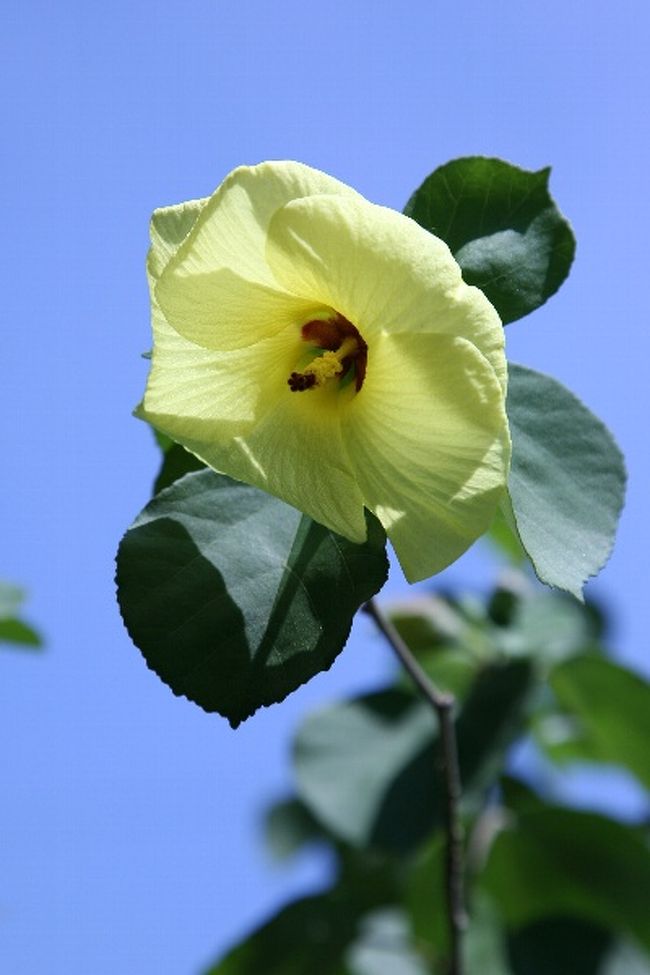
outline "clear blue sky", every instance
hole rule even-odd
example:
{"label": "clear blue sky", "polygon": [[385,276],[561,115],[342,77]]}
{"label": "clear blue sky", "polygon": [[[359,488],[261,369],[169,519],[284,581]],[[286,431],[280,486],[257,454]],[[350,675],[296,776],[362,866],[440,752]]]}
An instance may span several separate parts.
{"label": "clear blue sky", "polygon": [[[307,859],[289,873],[269,865],[256,830],[263,805],[288,787],[287,740],[303,714],[347,690],[372,686],[389,667],[386,651],[362,626],[333,671],[236,731],[174,696],[147,669],[123,631],[113,598],[113,554],[121,533],[147,499],[157,457],[145,428],[129,415],[143,388],[147,365],[139,356],[150,345],[144,264],[150,211],[157,206],[209,193],[233,166],[275,157],[300,159],[346,180],[373,201],[400,208],[414,187],[437,165],[461,154],[495,154],[530,168],[553,164],[552,190],[579,237],[576,266],[565,288],[543,309],[507,329],[510,357],[563,379],[613,428],[628,457],[632,483],[616,551],[594,590],[606,597],[617,617],[617,647],[625,659],[650,672],[647,581],[648,409],[648,7],[643,0],[525,3],[520,0],[445,2],[216,2],[7,0],[0,39],[2,148],[0,190],[3,224],[0,432],[5,471],[1,488],[3,556],[0,574],[31,588],[30,614],[48,636],[45,656],[0,654],[3,799],[0,808],[0,970],[16,975],[191,975],[282,898],[319,881],[321,864]],[[470,553],[450,573],[453,582],[485,586],[494,564]],[[407,589],[395,572],[391,593]]]}

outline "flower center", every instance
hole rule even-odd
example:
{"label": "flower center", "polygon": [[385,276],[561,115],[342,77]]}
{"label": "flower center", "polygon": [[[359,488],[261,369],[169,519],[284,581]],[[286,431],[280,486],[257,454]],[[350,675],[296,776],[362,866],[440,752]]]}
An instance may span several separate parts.
{"label": "flower center", "polygon": [[320,386],[335,378],[341,380],[349,374],[350,370],[354,369],[356,392],[360,390],[365,377],[367,361],[367,346],[356,327],[338,313],[334,319],[324,320],[312,320],[303,325],[301,331],[303,340],[322,350],[302,372],[292,372],[288,380],[288,384],[292,392],[301,392]]}

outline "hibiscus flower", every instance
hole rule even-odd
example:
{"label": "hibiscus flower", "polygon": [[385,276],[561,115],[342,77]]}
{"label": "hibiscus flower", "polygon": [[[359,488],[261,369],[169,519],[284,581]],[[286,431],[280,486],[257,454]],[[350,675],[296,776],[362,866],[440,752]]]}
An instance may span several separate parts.
{"label": "hibiscus flower", "polygon": [[401,213],[370,203],[344,183],[296,162],[272,162],[233,171],[211,197],[157,210],[152,217],[152,245],[148,260],[154,343],[150,376],[138,414],[188,449],[213,469],[272,493],[348,539],[360,543],[366,538],[365,508],[381,521],[410,582],[425,578],[445,568],[488,528],[507,482],[510,442],[505,406],[507,376],[502,325],[495,310],[480,290],[466,285],[447,245]]}

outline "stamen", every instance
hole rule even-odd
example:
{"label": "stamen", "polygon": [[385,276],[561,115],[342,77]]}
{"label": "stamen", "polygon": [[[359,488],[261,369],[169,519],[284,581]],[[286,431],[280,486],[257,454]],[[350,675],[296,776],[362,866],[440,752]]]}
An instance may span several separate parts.
{"label": "stamen", "polygon": [[367,355],[367,346],[355,326],[342,316],[338,314],[335,319],[319,319],[308,322],[301,328],[303,339],[318,346],[325,351],[311,362],[302,373],[292,372],[288,380],[288,384],[292,392],[302,392],[308,389],[323,385],[333,378],[341,378],[345,376],[354,363],[355,367],[357,392],[361,387],[365,374]]}
{"label": "stamen", "polygon": [[303,374],[295,372],[292,372],[288,380],[288,384],[292,392],[300,391],[304,391],[310,388],[316,384],[316,377],[313,373],[309,374]]}

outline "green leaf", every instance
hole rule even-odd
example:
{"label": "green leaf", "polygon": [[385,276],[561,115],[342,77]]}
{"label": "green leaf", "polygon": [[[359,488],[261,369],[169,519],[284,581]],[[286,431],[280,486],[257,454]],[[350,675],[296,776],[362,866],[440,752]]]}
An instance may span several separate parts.
{"label": "green leaf", "polygon": [[42,647],[42,639],[38,632],[18,616],[25,598],[24,590],[11,584],[0,581],[0,643],[4,643],[34,649]]}
{"label": "green leaf", "polygon": [[548,667],[597,645],[599,633],[598,625],[589,606],[579,602],[562,592],[541,590],[517,601],[509,626],[501,631],[498,642],[501,650],[511,656],[528,656]]}
{"label": "green leaf", "polygon": [[346,953],[346,960],[350,975],[430,975],[430,971],[423,958],[417,954],[410,941],[409,924],[403,912],[395,908],[386,908],[369,915],[363,919],[359,936]]}
{"label": "green leaf", "polygon": [[650,975],[650,958],[640,952],[632,945],[624,943],[614,947],[610,953],[603,968],[599,970],[598,975]]}
{"label": "green leaf", "polygon": [[186,474],[192,472],[205,469],[206,465],[182,446],[165,434],[150,425],[151,431],[162,454],[162,461],[154,484],[153,493],[156,494],[176,481]]}
{"label": "green leaf", "polygon": [[498,311],[505,324],[526,315],[541,305],[556,292],[569,273],[575,251],[575,240],[569,224],[562,216],[548,191],[549,167],[533,173],[499,159],[480,157],[467,157],[451,161],[435,170],[409,199],[404,212],[447,243],[461,267],[465,281],[480,288]]}
{"label": "green leaf", "polygon": [[485,973],[485,975],[508,975],[511,971],[506,958],[506,940],[504,928],[489,899],[483,895],[481,891],[473,891],[470,904],[469,923],[464,942],[464,960],[466,973]]}
{"label": "green leaf", "polygon": [[25,594],[24,590],[12,584],[0,581],[0,619],[7,619],[15,617],[19,611],[25,599]]}
{"label": "green leaf", "polygon": [[154,427],[150,426],[152,432],[155,440],[162,453],[165,454],[176,442],[166,434],[160,431]]}
{"label": "green leaf", "polygon": [[184,695],[208,711],[219,711],[234,727],[261,707],[278,701],[317,673],[329,668],[347,640],[354,612],[382,586],[387,574],[384,533],[375,518],[368,518],[368,541],[360,546],[346,541],[267,493],[206,470],[187,475],[156,496],[138,517],[121,542],[117,560],[118,597],[126,627],[151,668],[179,695]]}
{"label": "green leaf", "polygon": [[[448,953],[449,935],[446,907],[446,837],[442,827],[415,859],[409,872],[405,895],[405,905],[407,909],[414,939],[418,945],[425,945],[427,953],[433,963],[440,961]],[[474,910],[470,918],[474,921]]]}
{"label": "green leaf", "polygon": [[[448,971],[444,961],[449,953],[449,933],[447,913],[446,872],[446,837],[441,829],[430,845],[416,860],[409,872],[405,900],[415,944],[429,957],[433,972]],[[484,972],[488,975],[507,975],[510,971],[505,958],[505,931],[488,898],[479,890],[472,890],[467,928],[463,940],[464,970],[469,974]]]}
{"label": "green leaf", "polygon": [[353,888],[343,882],[327,893],[298,900],[287,905],[207,971],[205,975],[305,975],[382,975],[387,971],[377,954],[378,940],[381,933],[389,939],[386,949],[399,966],[389,975],[425,975],[425,970],[408,965],[416,960],[406,941],[405,925],[398,911],[384,909],[395,901],[386,899],[384,887],[367,883]]}
{"label": "green leaf", "polygon": [[328,838],[306,806],[296,798],[290,798],[276,803],[269,807],[265,815],[264,828],[266,842],[273,855],[279,860],[286,860],[310,843]]}
{"label": "green leaf", "polygon": [[484,668],[479,674],[468,697],[464,703],[457,724],[457,732],[461,777],[464,788],[463,805],[473,806],[473,795],[477,793],[481,801],[484,793],[498,778],[503,763],[505,752],[522,731],[530,695],[533,685],[533,670],[528,660],[494,662]]}
{"label": "green leaf", "polygon": [[611,932],[592,922],[570,917],[559,917],[539,920],[516,931],[509,937],[509,955],[512,975],[590,975],[600,975],[602,962],[612,942]]}
{"label": "green leaf", "polygon": [[298,793],[317,818],[336,836],[357,846],[378,846],[401,851],[409,849],[423,839],[441,813],[435,773],[435,722],[430,710],[408,691],[390,690],[368,695],[333,707],[309,717],[296,736],[294,758]]}
{"label": "green leaf", "polygon": [[501,777],[499,785],[501,804],[505,810],[514,812],[518,815],[526,812],[538,810],[547,807],[540,795],[527,783],[515,777],[506,774]]}
{"label": "green leaf", "polygon": [[595,760],[623,765],[633,772],[641,782],[650,788],[650,685],[640,676],[606,659],[593,656],[584,656],[569,660],[554,670],[551,675],[551,685],[562,707],[578,719],[582,734],[588,743],[590,756]]}
{"label": "green leaf", "polygon": [[[437,772],[436,725],[431,709],[408,691],[390,690],[361,697],[310,716],[300,729],[295,742],[295,764],[298,794],[325,828],[352,845],[406,852],[419,846],[443,818],[443,798]],[[505,749],[519,731],[523,706],[530,684],[530,667],[525,661],[488,666],[478,675],[457,722],[461,774],[467,803],[487,786],[498,770]]]}
{"label": "green leaf", "polygon": [[639,835],[628,827],[599,815],[558,808],[547,807],[522,813],[511,827],[500,834],[494,842],[482,879],[483,886],[494,898],[505,921],[515,927],[541,919],[565,914],[592,921],[607,928],[629,934],[650,950],[650,927],[647,922],[650,899],[650,851]]}
{"label": "green leaf", "polygon": [[205,469],[205,464],[179,444],[173,442],[165,450],[159,471],[154,484],[154,494],[158,494],[162,490],[175,482],[188,473]]}
{"label": "green leaf", "polygon": [[0,643],[4,642],[33,649],[42,647],[42,638],[31,626],[18,619],[0,619]]}
{"label": "green leaf", "polygon": [[498,508],[493,521],[485,537],[488,541],[507,557],[510,563],[519,568],[525,562],[526,554],[517,534],[506,518],[502,509]]}
{"label": "green leaf", "polygon": [[206,971],[205,975],[305,975],[352,975],[344,964],[344,953],[356,938],[359,919],[358,912],[348,899],[333,893],[301,899],[286,906],[248,938],[234,948],[219,962]]}
{"label": "green leaf", "polygon": [[607,428],[571,393],[554,379],[521,366],[510,364],[507,408],[513,444],[509,492],[519,537],[541,581],[582,598],[582,585],[600,570],[610,554],[624,497],[626,475],[622,455]]}

